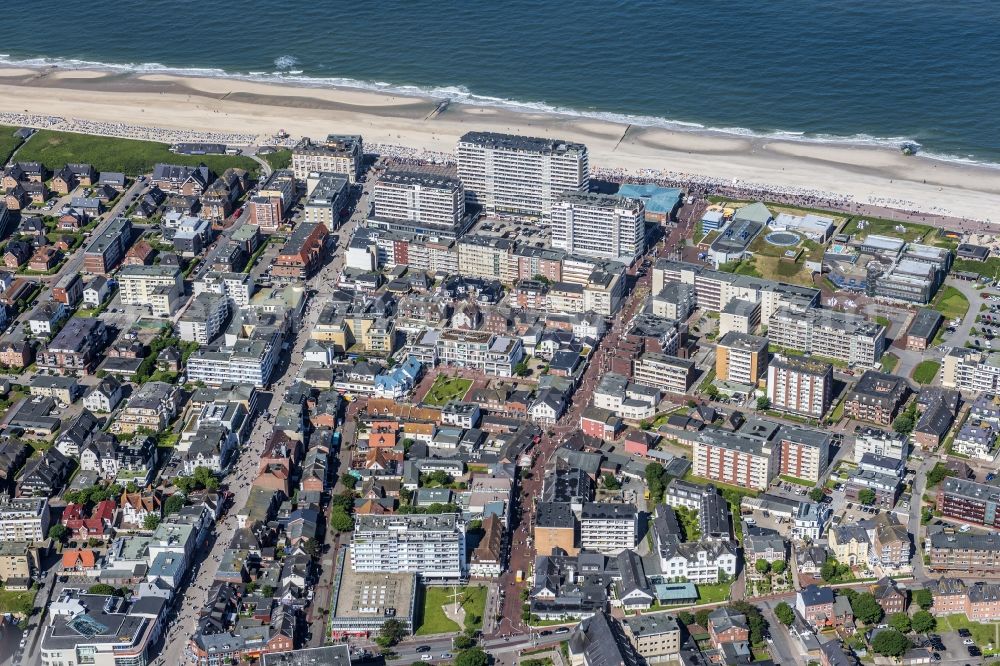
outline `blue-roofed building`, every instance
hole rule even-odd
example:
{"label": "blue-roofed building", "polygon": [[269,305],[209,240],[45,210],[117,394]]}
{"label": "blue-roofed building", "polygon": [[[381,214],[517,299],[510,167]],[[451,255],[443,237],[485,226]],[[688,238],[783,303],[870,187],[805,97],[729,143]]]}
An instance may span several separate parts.
{"label": "blue-roofed building", "polygon": [[147,581],[152,582],[159,580],[164,582],[173,589],[177,589],[186,569],[186,562],[185,558],[182,554],[174,552],[160,552],[153,560],[147,573]]}
{"label": "blue-roofed building", "polygon": [[423,367],[421,362],[417,360],[414,356],[410,355],[401,363],[382,374],[375,377],[375,383],[374,392],[377,397],[386,398],[397,400],[406,396],[414,387]]}
{"label": "blue-roofed building", "polygon": [[695,584],[687,582],[683,583],[675,582],[673,583],[660,583],[653,586],[655,596],[660,604],[665,606],[672,605],[696,603],[698,599],[698,593]]}
{"label": "blue-roofed building", "polygon": [[681,203],[683,191],[677,188],[664,187],[653,184],[622,184],[617,193],[618,197],[641,199],[645,206],[646,219],[650,221],[663,222],[668,221],[675,210]]}

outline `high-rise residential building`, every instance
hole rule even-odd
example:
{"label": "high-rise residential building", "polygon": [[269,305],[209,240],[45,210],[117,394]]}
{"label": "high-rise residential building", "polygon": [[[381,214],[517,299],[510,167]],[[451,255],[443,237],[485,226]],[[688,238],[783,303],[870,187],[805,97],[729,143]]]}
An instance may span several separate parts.
{"label": "high-rise residential building", "polygon": [[789,426],[782,426],[775,437],[780,449],[780,462],[779,473],[816,483],[827,465],[832,436],[825,431]]}
{"label": "high-rise residential building", "polygon": [[978,527],[984,527],[992,529],[1000,529],[1000,490],[995,486],[955,477],[947,477],[942,482],[936,496],[936,507],[943,517],[972,524]]}
{"label": "high-rise residential building", "polygon": [[331,135],[323,142],[315,142],[308,138],[304,138],[293,148],[291,165],[296,178],[305,180],[311,172],[323,172],[344,174],[352,185],[357,182],[363,169],[363,143],[361,135]]}
{"label": "high-rise residential building", "polygon": [[587,192],[590,176],[588,151],[585,145],[558,140],[487,132],[469,132],[460,138],[457,148],[459,176],[465,186],[467,202],[483,207],[488,213],[519,218],[547,218],[556,199],[565,192]]}
{"label": "high-rise residential building", "polygon": [[941,384],[945,387],[973,393],[994,393],[1000,390],[1000,357],[991,352],[985,352],[963,347],[954,347],[944,356],[941,371]]}
{"label": "high-rise residential building", "polygon": [[777,357],[769,361],[768,372],[767,395],[773,409],[790,412],[814,418],[821,418],[831,404],[833,377],[832,364],[792,357],[785,358]]}
{"label": "high-rise residential building", "polygon": [[669,393],[684,394],[689,390],[693,376],[694,363],[687,359],[682,359],[656,352],[646,352],[633,361],[633,377],[635,382],[660,389]]}
{"label": "high-rise residential building", "polygon": [[380,177],[373,190],[374,210],[369,225],[379,228],[454,239],[461,235],[469,221],[465,211],[465,191],[461,181],[454,177],[429,173],[399,170],[389,170]]}
{"label": "high-rise residential building", "polygon": [[180,270],[176,266],[156,265],[129,265],[122,268],[118,276],[121,304],[126,305],[149,306],[155,316],[169,316],[179,304],[184,288]]}
{"label": "high-rise residential building", "polygon": [[751,386],[756,386],[758,380],[766,368],[768,359],[768,342],[767,338],[730,331],[717,342],[716,351],[716,376],[718,380],[738,383]]}
{"label": "high-rise residential building", "polygon": [[553,203],[549,223],[552,246],[576,254],[611,259],[621,259],[629,263],[642,253],[644,245],[645,206],[641,200],[596,193],[583,193],[573,191],[564,193]]}
{"label": "high-rise residential building", "polygon": [[0,540],[7,542],[16,541],[40,541],[46,538],[50,522],[51,515],[47,498],[38,498],[28,497],[9,499],[4,494],[0,499]]}
{"label": "high-rise residential building", "polygon": [[716,428],[702,431],[694,438],[693,455],[693,473],[698,476],[715,481],[757,490],[765,490],[778,471],[779,463],[775,456],[780,446],[765,438]]}
{"label": "high-rise residential building", "polygon": [[813,308],[801,311],[795,311],[781,306],[768,320],[768,338],[772,344],[797,351],[834,359],[847,363],[870,367],[879,362],[884,351],[886,328],[861,316],[833,311]]}
{"label": "high-rise residential building", "polygon": [[416,573],[427,579],[458,579],[463,577],[466,569],[465,524],[459,514],[412,514],[408,515],[361,515],[357,517],[355,528],[352,534],[351,562],[354,572]]}
{"label": "high-rise residential building", "polygon": [[601,503],[594,502],[584,504],[579,516],[580,534],[580,546],[584,549],[609,554],[616,554],[626,549],[631,549],[636,546],[638,513],[635,505],[622,503]]}

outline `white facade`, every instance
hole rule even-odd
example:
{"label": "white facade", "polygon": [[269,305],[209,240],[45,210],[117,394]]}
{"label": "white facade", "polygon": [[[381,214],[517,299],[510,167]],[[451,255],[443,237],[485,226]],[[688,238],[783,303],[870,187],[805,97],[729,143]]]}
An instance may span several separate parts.
{"label": "white facade", "polygon": [[459,176],[465,186],[467,201],[482,206],[488,213],[519,218],[539,218],[548,216],[557,197],[568,191],[586,192],[589,185],[589,158],[586,145],[563,141],[484,132],[469,132],[459,139],[457,150]]}
{"label": "white facade", "polygon": [[809,309],[798,313],[787,308],[780,308],[768,319],[768,338],[772,344],[786,348],[862,366],[871,367],[878,363],[884,351],[886,330],[884,326],[868,321],[865,317],[827,310]]}
{"label": "white facade", "polygon": [[410,514],[412,515],[358,516],[352,537],[351,564],[354,572],[417,573],[427,579],[461,579],[466,572],[465,526],[459,514]]}
{"label": "white facade", "polygon": [[228,299],[221,294],[203,293],[194,298],[178,322],[179,335],[181,340],[203,344],[207,344],[220,333],[229,313]]}
{"label": "white facade", "polygon": [[457,178],[421,173],[401,171],[388,171],[378,181],[373,188],[374,219],[379,222],[385,222],[390,229],[396,228],[433,235],[437,231],[453,237],[460,231],[465,215],[465,191],[461,181]]}
{"label": "white facade", "polygon": [[123,305],[142,306],[149,307],[155,316],[168,316],[172,314],[183,291],[183,284],[180,270],[176,267],[136,265],[130,265],[122,268],[119,274],[119,295]]}
{"label": "white facade", "polygon": [[820,364],[809,362],[775,360],[768,365],[767,395],[773,409],[791,412],[820,419],[830,404],[832,390],[832,367],[828,364]]}
{"label": "white facade", "polygon": [[48,499],[44,498],[17,498],[4,502],[0,502],[0,539],[6,542],[17,541],[40,541],[46,538],[49,526],[50,514]]}
{"label": "white facade", "polygon": [[580,548],[608,554],[617,554],[626,549],[632,549],[636,546],[637,532],[637,512],[635,506],[631,504],[592,503],[584,505],[580,514]]}
{"label": "white facade", "polygon": [[570,253],[609,259],[621,259],[629,262],[642,253],[644,242],[645,207],[641,200],[593,193],[573,193],[564,193],[553,205],[549,224],[552,247],[562,249]]}

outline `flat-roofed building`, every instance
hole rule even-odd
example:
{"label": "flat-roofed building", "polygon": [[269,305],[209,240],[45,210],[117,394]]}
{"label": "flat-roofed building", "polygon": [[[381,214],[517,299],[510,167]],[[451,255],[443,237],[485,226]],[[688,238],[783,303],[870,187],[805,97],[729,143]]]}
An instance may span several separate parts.
{"label": "flat-roofed building", "polygon": [[512,283],[516,264],[513,260],[514,242],[509,239],[475,235],[466,235],[456,243],[458,258],[458,271],[464,276],[494,278],[506,283]]}
{"label": "flat-roofed building", "polygon": [[225,295],[209,292],[202,292],[193,298],[187,308],[178,320],[179,335],[181,340],[207,344],[220,333],[229,313],[229,302]]}
{"label": "flat-roofed building", "polygon": [[775,460],[776,447],[766,438],[713,428],[701,431],[694,437],[693,456],[693,471],[695,475],[714,481],[764,491],[777,473],[779,460]]}
{"label": "flat-roofed building", "polygon": [[549,216],[554,201],[566,191],[586,192],[589,186],[590,173],[588,152],[585,145],[554,139],[537,138],[479,131],[467,133],[460,138],[457,147],[458,173],[466,189],[467,202],[483,207],[488,213],[519,218],[543,218]]}
{"label": "flat-roofed building", "polygon": [[772,408],[818,419],[825,414],[832,400],[833,371],[832,364],[789,356],[791,357],[776,357],[769,362],[768,369],[767,394]]}
{"label": "flat-roofed building", "polygon": [[305,180],[311,172],[323,172],[345,174],[351,184],[357,183],[363,170],[363,141],[361,135],[343,135],[329,134],[324,142],[315,142],[309,138],[302,138],[292,150],[291,166],[296,178]]}
{"label": "flat-roofed building", "polygon": [[432,514],[380,515],[369,514],[357,516],[352,536],[351,565],[356,573],[416,573],[427,579],[457,580],[464,577],[466,570],[465,524],[459,514]]}
{"label": "flat-roofed building", "polygon": [[523,345],[520,338],[500,336],[484,331],[469,331],[457,329],[446,329],[437,337],[436,344],[437,357],[442,362],[459,367],[466,367],[479,370],[489,375],[508,377],[513,376],[513,369],[524,357]]}
{"label": "flat-roofed building", "polygon": [[170,316],[179,304],[180,298],[184,291],[181,273],[178,267],[162,265],[129,265],[122,268],[118,275],[120,299],[123,305],[148,306],[155,316]]}
{"label": "flat-roofed building", "polygon": [[106,276],[122,261],[133,240],[133,227],[129,218],[122,216],[112,221],[104,231],[93,239],[84,251],[84,271],[93,274]]}
{"label": "flat-roofed building", "polygon": [[28,542],[41,541],[47,537],[51,516],[50,509],[47,498],[37,497],[22,497],[10,499],[4,494],[0,499],[0,541],[7,542],[27,541]]}
{"label": "flat-roofed building", "polygon": [[918,351],[925,351],[931,344],[944,319],[942,315],[936,311],[921,307],[916,313],[907,332],[906,341],[907,349]]}
{"label": "flat-roofed building", "polygon": [[995,393],[1000,391],[1000,353],[979,351],[964,347],[954,347],[945,354],[943,359],[940,374],[941,385],[947,388],[953,388],[961,391],[975,394],[984,393]]}
{"label": "flat-roofed building", "polygon": [[768,319],[768,337],[771,343],[788,349],[834,359],[845,363],[871,367],[878,363],[884,351],[886,328],[861,316],[813,308],[801,312],[781,307]]}
{"label": "flat-roofed building", "polygon": [[636,547],[638,511],[635,505],[622,503],[606,503],[590,502],[583,505],[579,518],[580,530],[580,547],[584,549],[609,554],[616,554],[622,551]]}
{"label": "flat-roofed building", "polygon": [[325,225],[329,230],[338,228],[342,216],[348,204],[350,188],[347,178],[341,174],[321,173],[316,180],[315,185],[311,188],[304,206],[305,222]]}
{"label": "flat-roofed building", "polygon": [[761,324],[760,316],[761,308],[759,301],[747,301],[739,299],[733,299],[726,304],[720,312],[718,335],[722,337],[731,332],[746,334],[753,334]]}
{"label": "flat-roofed building", "polygon": [[353,549],[347,547],[337,559],[332,594],[333,603],[330,615],[327,620],[332,639],[342,638],[348,636],[367,636],[377,633],[386,621],[395,620],[401,622],[405,631],[410,634],[414,629],[417,593],[417,575],[413,573],[369,572],[356,572],[350,564],[353,559]]}
{"label": "flat-roofed building", "polygon": [[936,507],[944,518],[991,529],[1000,529],[1000,488],[956,477],[946,477],[942,482],[937,492]]}
{"label": "flat-roofed building", "polygon": [[373,189],[373,214],[368,223],[374,227],[423,235],[440,238],[455,239],[463,233],[470,221],[466,214],[464,186],[458,178],[444,175],[404,170],[389,170],[380,177]]}
{"label": "flat-roofed building", "polygon": [[756,387],[758,380],[766,369],[768,360],[768,338],[729,331],[716,343],[716,361],[715,366],[717,379],[721,381],[728,381]]}
{"label": "flat-roofed building", "polygon": [[655,352],[646,352],[633,361],[633,378],[637,383],[658,388],[666,392],[678,394],[685,394],[690,388],[693,377],[694,363],[687,359],[682,359]]}
{"label": "flat-roofed building", "polygon": [[780,452],[780,462],[779,473],[812,482],[818,483],[828,463],[832,436],[825,431],[782,425],[775,438]]}
{"label": "flat-roofed building", "polygon": [[681,630],[677,620],[674,616],[658,613],[656,614],[644,614],[626,617],[622,620],[625,634],[637,653],[649,663],[674,659],[680,653],[681,639]]}
{"label": "flat-roofed building", "polygon": [[602,194],[573,191],[564,193],[553,203],[549,223],[552,246],[570,253],[609,259],[619,259],[630,264],[643,252],[645,232],[645,207],[641,200]]}

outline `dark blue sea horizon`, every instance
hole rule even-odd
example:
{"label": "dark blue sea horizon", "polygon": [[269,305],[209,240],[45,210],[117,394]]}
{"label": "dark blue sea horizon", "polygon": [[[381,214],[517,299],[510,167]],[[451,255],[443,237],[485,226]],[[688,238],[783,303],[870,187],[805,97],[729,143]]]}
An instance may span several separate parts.
{"label": "dark blue sea horizon", "polygon": [[1000,164],[1000,38],[1000,3],[990,0],[949,3],[914,0],[902,4],[853,0],[829,3],[777,0],[767,3],[724,3],[578,0],[573,3],[469,0],[354,2],[299,0],[221,4],[180,0],[146,0],[139,4],[92,0],[84,11],[44,10],[48,2],[8,17],[0,62],[78,66],[114,66],[123,71],[168,70],[195,74],[289,80],[315,85],[348,85],[435,96],[468,103],[579,114],[650,125],[714,129],[732,133],[898,146],[914,141],[929,155]]}

